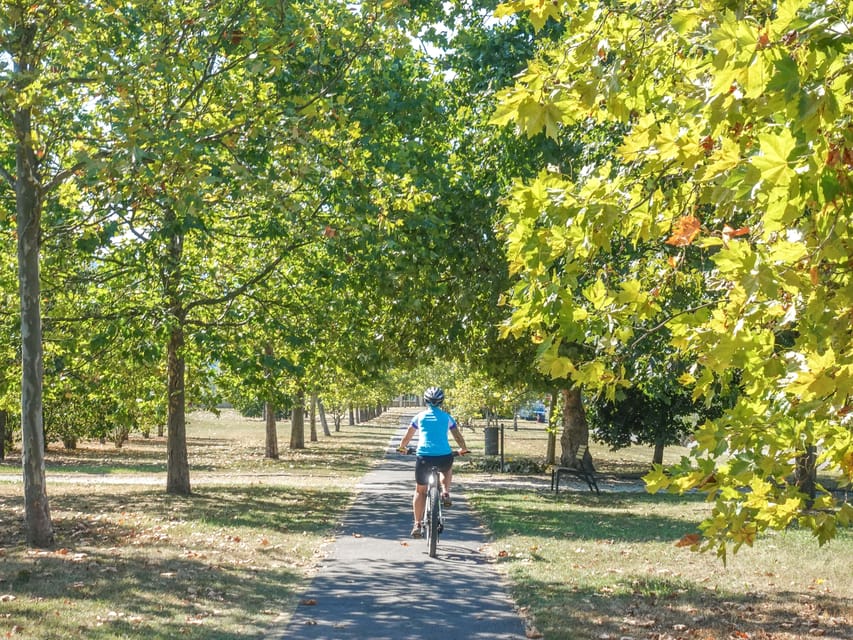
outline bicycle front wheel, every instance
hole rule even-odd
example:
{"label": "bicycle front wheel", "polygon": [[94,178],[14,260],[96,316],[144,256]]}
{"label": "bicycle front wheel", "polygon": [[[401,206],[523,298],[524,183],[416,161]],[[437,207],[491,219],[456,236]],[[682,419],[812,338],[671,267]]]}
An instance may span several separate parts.
{"label": "bicycle front wheel", "polygon": [[439,535],[440,517],[440,497],[438,488],[434,485],[430,490],[429,494],[427,530],[427,536],[429,548],[429,557],[436,557],[437,553],[437,544]]}

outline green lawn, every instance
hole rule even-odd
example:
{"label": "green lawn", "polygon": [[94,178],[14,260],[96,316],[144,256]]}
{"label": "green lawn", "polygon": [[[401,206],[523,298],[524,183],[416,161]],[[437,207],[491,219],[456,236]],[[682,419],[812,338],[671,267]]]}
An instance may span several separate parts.
{"label": "green lawn", "polygon": [[209,414],[193,414],[187,427],[193,497],[185,498],[165,495],[165,441],[135,437],[122,448],[85,441],[74,452],[51,446],[47,456],[48,491],[57,544],[49,551],[32,550],[25,547],[19,461],[13,456],[0,466],[0,472],[14,478],[0,484],[0,637],[40,640],[139,638],[154,639],[233,639],[265,636],[266,629],[281,626],[295,604],[294,598],[320,557],[339,516],[350,502],[354,484],[384,450],[396,425],[381,420],[372,424],[349,427],[298,452],[288,452],[289,426],[280,424],[281,460],[264,460],[264,424],[227,411],[219,419]]}
{"label": "green lawn", "polygon": [[[351,496],[356,482],[383,452],[405,409],[308,444],[304,451],[288,452],[289,425],[279,425],[280,461],[263,459],[264,424],[227,411],[220,417],[193,413],[188,426],[193,497],[181,498],[165,495],[165,444],[163,439],[134,437],[123,449],[88,441],[72,452],[51,445],[47,456],[49,496],[58,545],[50,551],[32,551],[24,545],[19,461],[13,455],[0,469],[10,480],[0,482],[0,636],[25,639],[204,638],[232,639],[264,636],[266,629],[282,627]],[[481,472],[483,433],[480,427],[464,434],[475,455],[458,479],[493,536],[487,550],[507,577],[535,638],[537,629],[546,640],[692,639],[703,640],[789,640],[816,637],[853,640],[853,532],[845,530],[822,549],[805,533],[795,530],[759,538],[753,548],[744,548],[724,566],[715,556],[694,553],[674,545],[685,533],[693,532],[709,506],[700,500],[606,490],[598,496],[579,490],[551,494],[545,474],[530,476]],[[605,485],[617,479],[631,485],[650,466],[651,450],[640,447],[614,452],[594,444],[590,446]],[[517,432],[507,420],[505,434],[506,459],[542,459],[545,448],[544,425],[522,421]],[[667,450],[668,459],[677,460],[684,450]]]}

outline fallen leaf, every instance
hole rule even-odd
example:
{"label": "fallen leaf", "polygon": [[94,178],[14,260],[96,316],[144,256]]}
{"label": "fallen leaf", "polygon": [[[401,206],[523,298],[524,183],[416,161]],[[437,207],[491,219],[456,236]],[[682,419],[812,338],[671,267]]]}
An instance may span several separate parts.
{"label": "fallen leaf", "polygon": [[304,606],[316,606],[317,604],[317,600],[312,598],[308,598],[310,599],[304,599],[300,601],[300,604]]}
{"label": "fallen leaf", "polygon": [[677,547],[686,547],[695,545],[699,543],[701,539],[701,534],[692,533],[684,536],[674,545]]}

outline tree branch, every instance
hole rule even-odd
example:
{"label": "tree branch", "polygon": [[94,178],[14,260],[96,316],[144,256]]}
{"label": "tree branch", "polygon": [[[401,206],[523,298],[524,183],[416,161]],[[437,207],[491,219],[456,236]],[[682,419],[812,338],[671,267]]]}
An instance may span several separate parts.
{"label": "tree branch", "polygon": [[269,277],[283,260],[288,256],[291,251],[311,244],[317,241],[314,237],[303,242],[292,245],[283,250],[278,257],[251,278],[238,287],[217,297],[202,298],[188,303],[184,308],[187,314],[196,307],[211,306],[231,301],[247,292],[252,287]]}
{"label": "tree branch", "polygon": [[11,189],[14,190],[16,178],[12,175],[2,167],[0,167],[0,176],[5,179],[8,183]]}

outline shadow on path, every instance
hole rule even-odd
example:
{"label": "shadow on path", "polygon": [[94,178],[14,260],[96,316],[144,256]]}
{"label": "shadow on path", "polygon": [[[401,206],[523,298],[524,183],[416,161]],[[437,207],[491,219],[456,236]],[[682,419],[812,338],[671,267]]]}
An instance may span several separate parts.
{"label": "shadow on path", "polygon": [[[394,454],[392,447],[382,463],[364,478],[357,497],[344,519],[330,555],[303,596],[288,626],[270,637],[291,640],[344,640],[348,639],[399,640],[465,639],[480,640],[511,640],[525,638],[524,625],[506,591],[501,577],[480,550],[486,542],[485,534],[455,484],[454,505],[446,511],[446,529],[439,541],[437,558],[429,558],[426,541],[409,539],[408,535],[411,527],[411,494],[414,483],[414,457]],[[398,442],[402,431],[392,442]]]}

